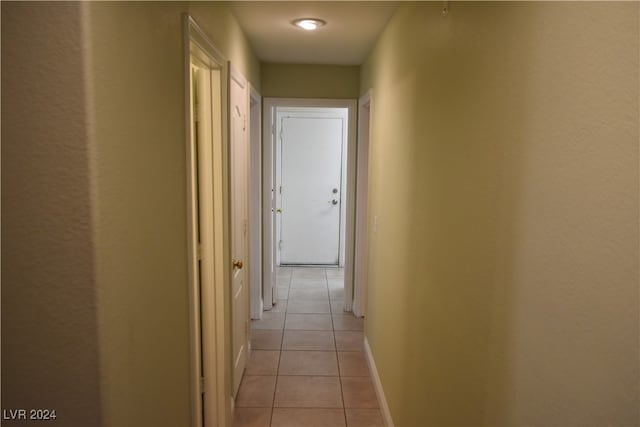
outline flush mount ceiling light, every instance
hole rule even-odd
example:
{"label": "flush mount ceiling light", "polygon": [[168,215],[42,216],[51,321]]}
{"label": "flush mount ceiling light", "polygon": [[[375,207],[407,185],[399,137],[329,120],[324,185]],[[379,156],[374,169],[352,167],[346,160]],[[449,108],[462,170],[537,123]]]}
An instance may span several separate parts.
{"label": "flush mount ceiling light", "polygon": [[298,27],[307,31],[313,31],[327,23],[323,20],[315,18],[301,18],[293,21],[293,25]]}

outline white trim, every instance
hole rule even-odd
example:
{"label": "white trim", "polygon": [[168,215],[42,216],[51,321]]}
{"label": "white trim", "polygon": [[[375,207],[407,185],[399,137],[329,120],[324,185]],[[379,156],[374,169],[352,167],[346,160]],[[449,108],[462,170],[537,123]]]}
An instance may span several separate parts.
{"label": "white trim", "polygon": [[243,89],[245,89],[247,85],[247,81],[245,77],[236,69],[229,63],[230,77]]}
{"label": "white trim", "polygon": [[[187,14],[183,14],[184,77],[185,81],[185,133],[187,181],[187,220],[189,292],[189,312],[191,363],[191,425],[195,427],[225,426],[229,410],[227,406],[225,376],[226,356],[225,333],[224,288],[223,218],[224,214],[224,201],[221,184],[223,178],[220,157],[226,136],[226,103],[227,61],[213,45],[195,21]],[[212,102],[203,109],[211,120],[211,147],[207,147],[205,157],[197,157],[193,140],[192,76],[191,69],[193,61],[211,71],[210,79],[216,78],[216,84],[211,86]],[[208,232],[212,238],[201,240],[199,249],[196,236],[197,224],[201,213],[197,212],[195,188],[200,188],[200,204],[206,204],[205,211],[210,222]],[[202,279],[198,280],[198,253],[200,251]],[[208,186],[197,185],[205,175]],[[201,162],[205,167],[196,168],[195,161]],[[205,378],[203,390],[201,378]],[[207,399],[202,399],[203,391]],[[219,99],[219,103],[212,100]]]}
{"label": "white trim", "polygon": [[263,144],[262,183],[263,187],[262,196],[263,242],[262,240],[263,252],[263,310],[271,310],[276,299],[275,244],[275,180],[274,159],[273,155],[274,149],[274,143],[272,135],[274,127],[274,122],[275,114],[273,114],[274,105],[267,97],[263,101]]}
{"label": "white trim", "polygon": [[370,145],[371,111],[372,101],[370,88],[359,100],[358,121],[357,179],[355,228],[354,269],[354,304],[353,311],[355,316],[365,317],[367,288],[368,226],[369,161]]}
{"label": "white trim", "polygon": [[356,196],[355,192],[356,168],[356,146],[357,100],[350,100],[348,107],[349,108],[348,119],[349,123],[347,157],[347,185],[345,233],[345,253],[344,276],[344,311],[348,312],[352,311],[353,296],[353,281],[355,238],[355,204]]}
{"label": "white trim", "polygon": [[386,399],[382,385],[370,347],[366,336],[365,335],[364,340],[365,355],[371,374],[375,391],[380,405],[380,409],[385,427],[394,427],[393,421],[390,412]]}
{"label": "white trim", "polygon": [[262,279],[263,274],[262,269],[262,199],[261,195],[262,183],[262,142],[260,129],[262,124],[261,95],[254,86],[249,83],[248,117],[249,165],[249,242],[249,255],[250,305],[250,314],[252,319],[261,319],[263,310]]}
{"label": "white trim", "polygon": [[[348,99],[320,99],[298,98],[264,98],[264,117],[263,136],[265,179],[265,185],[271,178],[275,184],[275,160],[273,152],[275,145],[272,128],[275,124],[276,107],[348,108],[347,169],[347,182],[345,240],[344,311],[352,311],[353,289],[353,271],[355,228],[355,190],[356,164],[355,160],[356,152],[356,135],[357,101]],[[273,263],[271,267],[275,270],[275,234],[271,235],[271,240],[267,241],[266,227],[274,225],[275,206],[264,209],[265,221],[265,261],[268,254],[271,258]],[[271,279],[264,275],[265,284],[275,288],[275,272]],[[265,201],[271,196],[271,189],[266,185],[264,191]],[[265,299],[265,309],[269,309],[268,303]]]}

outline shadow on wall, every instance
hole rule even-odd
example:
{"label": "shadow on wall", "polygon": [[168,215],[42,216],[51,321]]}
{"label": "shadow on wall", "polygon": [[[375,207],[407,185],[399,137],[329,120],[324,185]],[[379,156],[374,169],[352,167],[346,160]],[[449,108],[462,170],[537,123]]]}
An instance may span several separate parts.
{"label": "shadow on wall", "polygon": [[[411,74],[400,77],[402,92],[422,95],[411,97],[412,104],[400,125],[413,130],[413,142],[405,156],[411,165],[406,171],[408,223],[412,232],[407,244],[408,254],[407,282],[412,284],[405,295],[407,337],[421,337],[418,345],[405,354],[405,385],[430,384],[421,400],[429,407],[413,406],[403,419],[423,419],[427,425],[466,425],[484,420],[487,401],[505,401],[508,362],[507,341],[511,333],[510,305],[515,257],[515,232],[519,215],[518,197],[526,115],[526,85],[521,71],[528,69],[527,56],[513,54],[527,44],[527,30],[516,27],[518,21],[509,9],[489,10],[483,5],[468,5],[460,11],[453,6],[454,19],[441,18],[432,7],[413,15],[417,26],[424,12],[437,18],[434,27],[417,50],[429,49],[432,55],[418,55],[421,59]],[[469,14],[480,25],[468,26],[464,15]],[[483,31],[483,27],[500,27],[501,31]]]}
{"label": "shadow on wall", "polygon": [[[371,222],[378,225],[371,239],[369,313],[366,330],[396,426],[423,425],[586,425],[623,424],[635,416],[631,410],[637,397],[637,361],[632,361],[637,342],[637,308],[631,307],[637,300],[637,197],[637,124],[632,136],[628,120],[618,131],[612,123],[638,109],[638,101],[629,98],[630,71],[636,70],[635,92],[637,96],[637,54],[629,56],[633,48],[627,40],[639,30],[629,26],[628,13],[596,5],[500,4],[452,3],[448,17],[442,18],[439,4],[406,5],[398,10],[365,68],[374,84],[372,166]],[[605,378],[616,398],[607,398],[597,386],[599,378]],[[614,336],[612,324],[624,325],[625,335]],[[601,283],[609,283],[615,291],[603,290]],[[622,312],[611,307],[624,303]],[[625,248],[613,252],[605,247]]]}

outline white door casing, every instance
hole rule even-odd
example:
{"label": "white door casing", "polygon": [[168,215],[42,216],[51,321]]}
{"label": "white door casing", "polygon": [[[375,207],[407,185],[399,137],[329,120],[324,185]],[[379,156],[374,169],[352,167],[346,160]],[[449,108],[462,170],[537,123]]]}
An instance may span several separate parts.
{"label": "white door casing", "polygon": [[[345,235],[344,260],[344,311],[351,311],[353,299],[353,269],[355,224],[356,137],[357,101],[345,99],[313,99],[291,98],[264,98],[263,103],[264,124],[263,129],[263,246],[264,253],[263,276],[264,293],[276,293],[275,267],[278,263],[276,247],[277,234],[276,225],[276,205],[275,201],[277,194],[275,190],[276,174],[277,129],[276,110],[280,108],[305,108],[309,107],[320,108],[345,108],[348,112],[348,118],[346,168],[347,172],[346,176],[345,189],[343,193],[343,208],[345,212],[344,231]],[[265,309],[269,309],[267,298],[265,300]]]}
{"label": "white door casing", "polygon": [[226,114],[227,62],[189,15],[185,14],[183,18],[184,27],[185,103],[185,126],[187,185],[187,221],[191,351],[191,418],[193,427],[227,426],[230,412],[224,378],[228,361],[225,341],[224,274],[223,233],[225,210],[223,192],[223,142],[227,133]]}
{"label": "white door casing", "polygon": [[343,117],[313,117],[286,115],[281,117],[280,131],[281,141],[281,184],[279,188],[280,198],[280,264],[315,264],[338,265],[340,252],[340,233],[342,190],[343,139],[346,123]]}
{"label": "white door casing", "polygon": [[249,324],[249,295],[247,275],[248,267],[247,226],[248,228],[247,207],[248,188],[247,183],[247,168],[248,146],[246,124],[247,111],[248,91],[246,78],[231,68],[230,91],[230,138],[231,174],[231,248],[232,268],[231,277],[232,319],[233,395],[236,396],[248,358]]}
{"label": "white door casing", "polygon": [[262,124],[261,103],[260,93],[249,83],[249,116],[248,120],[249,162],[248,172],[249,176],[249,248],[250,256],[249,260],[250,268],[249,272],[250,282],[250,297],[251,319],[261,319],[264,305],[263,300],[262,279],[263,275],[262,224],[262,141],[260,128]]}
{"label": "white door casing", "polygon": [[264,310],[271,310],[277,299],[276,272],[276,204],[275,145],[276,126],[275,121],[275,108],[268,99],[264,101],[264,113],[265,117],[263,129],[263,134],[262,193],[262,209],[263,231],[262,235],[263,265],[262,275],[263,297],[263,304]]}
{"label": "white door casing", "polygon": [[370,132],[371,100],[371,89],[359,99],[358,122],[357,178],[356,213],[354,264],[354,295],[353,312],[355,316],[361,317],[365,316],[367,283],[368,239],[368,207]]}

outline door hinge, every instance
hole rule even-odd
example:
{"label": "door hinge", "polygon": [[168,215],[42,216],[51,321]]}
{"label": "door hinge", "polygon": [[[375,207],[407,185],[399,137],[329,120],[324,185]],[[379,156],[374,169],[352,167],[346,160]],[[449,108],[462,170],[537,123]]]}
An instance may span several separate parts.
{"label": "door hinge", "polygon": [[273,135],[275,136],[276,134],[276,125],[274,124],[272,124],[271,130]]}
{"label": "door hinge", "polygon": [[243,118],[243,131],[247,130],[246,129],[246,115],[244,115]]}
{"label": "door hinge", "polygon": [[278,245],[278,249],[281,250],[282,250],[283,240],[279,240]]}
{"label": "door hinge", "polygon": [[201,394],[204,394],[205,392],[205,378],[203,377],[201,377],[200,380]]}
{"label": "door hinge", "polygon": [[247,233],[247,231],[248,223],[246,219],[244,219],[243,222],[243,234],[246,235]]}
{"label": "door hinge", "polygon": [[279,188],[279,193],[282,194],[282,190],[283,188],[281,185]]}
{"label": "door hinge", "polygon": [[202,258],[202,245],[199,243],[198,242],[196,249],[196,256],[197,260],[201,260]]}
{"label": "door hinge", "polygon": [[194,120],[195,122],[199,122],[200,118],[199,117],[199,111],[198,104],[194,104],[193,115],[194,113]]}

